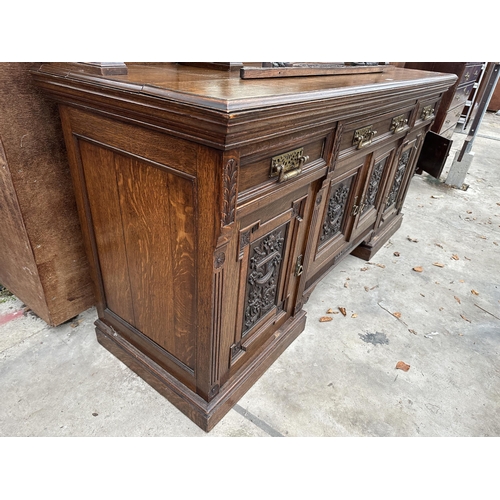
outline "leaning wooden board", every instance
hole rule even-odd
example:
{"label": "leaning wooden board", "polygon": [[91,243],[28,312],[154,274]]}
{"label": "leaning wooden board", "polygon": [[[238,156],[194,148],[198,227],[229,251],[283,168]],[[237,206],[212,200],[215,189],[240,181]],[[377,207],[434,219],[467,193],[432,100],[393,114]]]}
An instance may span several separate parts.
{"label": "leaning wooden board", "polygon": [[0,219],[0,282],[26,304],[29,308],[50,325],[57,325],[77,315],[94,304],[94,298],[88,264],[84,249],[57,106],[39,91],[33,82],[29,72],[35,63],[0,63]]}

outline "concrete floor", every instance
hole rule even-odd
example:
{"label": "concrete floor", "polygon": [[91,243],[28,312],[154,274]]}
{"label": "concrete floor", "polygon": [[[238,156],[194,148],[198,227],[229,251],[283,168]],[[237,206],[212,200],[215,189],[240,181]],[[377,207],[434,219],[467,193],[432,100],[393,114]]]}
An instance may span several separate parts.
{"label": "concrete floor", "polygon": [[[424,174],[413,179],[404,208],[405,217],[401,228],[368,264],[350,255],[319,284],[306,305],[308,316],[307,328],[252,388],[208,435],[96,342],[94,331],[95,309],[89,309],[70,322],[53,329],[24,308],[14,296],[0,303],[0,436],[188,436],[195,437],[276,436],[345,437],[392,436],[500,436],[500,137],[500,116],[488,112],[473,146],[474,159],[465,181],[470,186],[466,191],[453,189],[440,182]],[[334,314],[332,322],[318,322],[329,308],[345,307],[348,315]],[[455,132],[453,150],[460,147],[466,135]],[[411,366],[407,372],[394,368],[400,360]],[[412,270],[420,265],[422,272]]]}

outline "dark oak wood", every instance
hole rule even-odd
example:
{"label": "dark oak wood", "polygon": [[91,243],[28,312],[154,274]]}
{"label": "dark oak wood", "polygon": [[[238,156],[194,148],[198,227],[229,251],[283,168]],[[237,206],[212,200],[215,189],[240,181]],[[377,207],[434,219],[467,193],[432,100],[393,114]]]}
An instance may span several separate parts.
{"label": "dark oak wood", "polygon": [[89,273],[89,265],[85,254],[61,127],[56,104],[45,97],[33,83],[30,73],[33,63],[0,63],[0,282],[20,299],[35,313],[50,325],[58,325],[72,318],[93,305],[95,301]]}
{"label": "dark oak wood", "polygon": [[[203,429],[210,430],[303,330],[306,318],[302,306],[318,281],[349,252],[357,251],[362,258],[370,258],[402,223],[401,209],[420,147],[434,116],[420,116],[423,104],[436,103],[457,77],[388,67],[383,74],[244,80],[233,70],[165,63],[157,65],[127,65],[127,75],[98,76],[67,66],[44,64],[32,73],[37,84],[58,102],[85,241],[95,283],[99,318],[95,326],[99,341],[160,392]],[[379,129],[354,143],[357,131],[367,127]]]}

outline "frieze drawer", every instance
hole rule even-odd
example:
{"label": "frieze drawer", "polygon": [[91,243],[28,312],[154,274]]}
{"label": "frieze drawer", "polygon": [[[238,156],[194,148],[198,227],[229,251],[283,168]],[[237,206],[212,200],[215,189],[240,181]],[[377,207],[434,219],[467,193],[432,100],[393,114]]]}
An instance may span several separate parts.
{"label": "frieze drawer", "polygon": [[300,182],[311,173],[318,170],[326,170],[327,163],[326,159],[328,136],[323,136],[312,141],[306,139],[301,142],[292,143],[285,148],[276,149],[270,155],[268,149],[264,155],[258,153],[241,158],[240,162],[239,183],[239,202],[243,203],[255,198],[263,196],[273,191],[278,187],[291,183]]}
{"label": "frieze drawer", "polygon": [[366,149],[385,140],[409,130],[409,125],[413,108],[412,106],[387,113],[344,125],[340,146],[340,152],[339,157],[342,158],[355,153],[360,150]]}
{"label": "frieze drawer", "polygon": [[439,106],[439,100],[433,100],[431,101],[427,101],[420,103],[416,114],[415,125],[419,125],[423,123],[428,123],[435,119]]}

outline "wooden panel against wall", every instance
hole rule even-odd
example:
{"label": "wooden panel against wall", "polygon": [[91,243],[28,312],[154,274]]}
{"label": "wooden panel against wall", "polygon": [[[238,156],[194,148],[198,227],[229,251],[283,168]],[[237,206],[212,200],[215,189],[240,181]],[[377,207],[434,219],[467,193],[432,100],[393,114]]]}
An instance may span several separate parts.
{"label": "wooden panel against wall", "polygon": [[[0,217],[5,218],[4,212],[16,213],[18,238],[5,241],[5,251],[0,253],[0,281],[49,324],[56,325],[73,317],[94,304],[94,297],[89,274],[88,262],[84,252],[81,233],[60,122],[57,105],[47,99],[33,84],[29,71],[34,63],[0,63],[0,135],[3,145],[12,189],[17,200],[14,205],[12,196],[0,208]],[[34,277],[26,273],[26,267],[37,276],[41,289],[34,291]],[[25,229],[23,237],[19,229],[20,220]],[[25,247],[31,248],[30,252],[26,252]]]}
{"label": "wooden panel against wall", "polygon": [[38,274],[36,265],[22,217],[3,146],[0,139],[0,214],[1,218],[0,229],[0,281],[6,288],[20,290],[24,301],[30,304],[33,309],[39,311],[41,315],[50,316],[45,302],[43,289]]}

